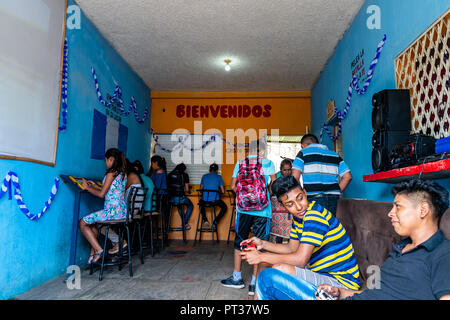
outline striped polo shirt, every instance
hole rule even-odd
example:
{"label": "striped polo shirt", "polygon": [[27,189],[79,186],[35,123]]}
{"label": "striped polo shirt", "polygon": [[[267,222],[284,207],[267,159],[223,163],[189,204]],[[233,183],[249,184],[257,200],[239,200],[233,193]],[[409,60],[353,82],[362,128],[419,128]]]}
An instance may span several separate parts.
{"label": "striped polo shirt", "polygon": [[333,277],[346,287],[353,290],[358,290],[361,285],[358,266],[351,241],[344,228],[337,218],[332,215],[329,211],[313,200],[309,205],[303,219],[299,219],[293,216],[293,221],[290,234],[290,238],[294,240],[315,246],[307,267],[311,271]]}
{"label": "striped polo shirt", "polygon": [[339,180],[345,173],[350,171],[349,167],[337,153],[328,149],[327,146],[320,144],[311,144],[300,151],[297,155],[293,163],[292,169],[298,169],[302,174],[304,187],[309,195],[325,194],[336,195],[340,195]]}

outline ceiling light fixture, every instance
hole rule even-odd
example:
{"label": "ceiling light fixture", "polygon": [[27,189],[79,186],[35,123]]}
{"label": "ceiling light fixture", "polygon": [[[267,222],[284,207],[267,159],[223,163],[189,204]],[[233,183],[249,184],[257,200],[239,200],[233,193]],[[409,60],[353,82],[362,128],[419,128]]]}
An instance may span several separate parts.
{"label": "ceiling light fixture", "polygon": [[231,60],[229,59],[225,59],[224,61],[226,65],[225,64],[225,69],[226,71],[230,71],[231,67],[230,66]]}

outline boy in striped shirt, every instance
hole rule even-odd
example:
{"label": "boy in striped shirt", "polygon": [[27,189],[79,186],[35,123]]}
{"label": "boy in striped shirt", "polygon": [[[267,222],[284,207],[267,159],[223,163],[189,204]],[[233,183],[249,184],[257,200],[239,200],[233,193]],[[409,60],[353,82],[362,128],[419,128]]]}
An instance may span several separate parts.
{"label": "boy in striped shirt", "polygon": [[[278,199],[293,216],[293,221],[291,231],[291,240],[286,244],[277,244],[261,240],[255,237],[248,240],[254,243],[257,249],[241,253],[242,257],[250,264],[264,263],[295,277],[299,278],[317,286],[324,283],[343,288],[358,290],[361,284],[358,266],[351,241],[344,228],[334,215],[314,201],[310,203],[308,202],[306,192],[292,175],[278,178],[272,185],[272,190]],[[276,291],[276,281],[280,280],[279,276],[267,279],[272,273],[263,271],[258,276],[257,293],[260,282],[264,281],[265,287],[272,286],[271,292]],[[263,249],[263,252],[256,251]],[[282,295],[278,298],[283,299]]]}

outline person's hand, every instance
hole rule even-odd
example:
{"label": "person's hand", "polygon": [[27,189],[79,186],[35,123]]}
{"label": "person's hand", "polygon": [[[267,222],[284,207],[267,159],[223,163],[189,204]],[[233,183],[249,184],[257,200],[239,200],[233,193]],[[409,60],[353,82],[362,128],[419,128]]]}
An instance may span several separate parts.
{"label": "person's hand", "polygon": [[251,243],[255,244],[257,250],[262,250],[263,248],[263,240],[260,239],[256,237],[253,237],[251,238],[243,241],[240,243],[241,247],[243,243],[248,242],[253,242]]}
{"label": "person's hand", "polygon": [[262,262],[261,257],[261,253],[254,247],[250,247],[245,251],[241,251],[241,255],[242,259],[247,261],[250,265],[256,265]]}
{"label": "person's hand", "polygon": [[90,187],[90,183],[83,178],[82,179],[81,184],[84,189],[88,189]]}
{"label": "person's hand", "polygon": [[340,296],[340,292],[339,288],[329,285],[325,284],[321,284],[323,285],[319,285],[316,291],[316,300],[320,300],[317,295],[320,290],[324,290],[325,291],[336,299],[338,299]]}

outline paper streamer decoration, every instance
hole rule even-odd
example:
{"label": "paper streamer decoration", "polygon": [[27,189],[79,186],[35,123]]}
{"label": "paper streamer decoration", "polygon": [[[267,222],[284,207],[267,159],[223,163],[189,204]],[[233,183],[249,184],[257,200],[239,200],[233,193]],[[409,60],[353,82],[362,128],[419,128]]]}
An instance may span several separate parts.
{"label": "paper streamer decoration", "polygon": [[99,83],[94,69],[92,66],[91,70],[92,76],[93,77],[96,91],[99,102],[106,107],[106,106],[110,105],[117,100],[119,104],[122,115],[127,116],[131,113],[133,109],[135,118],[138,123],[142,123],[146,120],[149,115],[151,111],[151,106],[145,108],[142,118],[139,115],[137,109],[137,104],[134,97],[132,95],[130,104],[128,110],[125,110],[124,103],[122,99],[122,90],[117,84],[114,90],[114,93],[109,103],[104,100],[99,88]]}
{"label": "paper streamer decoration", "polygon": [[59,131],[63,131],[67,129],[67,118],[68,106],[67,102],[68,86],[68,43],[67,38],[65,38],[64,43],[64,48],[63,61],[62,70],[61,93],[61,109],[62,121],[63,125],[59,126]]}
{"label": "paper streamer decoration", "polygon": [[[248,147],[249,143],[241,144],[234,144],[230,142],[224,138],[219,134],[216,134],[212,135],[210,139],[204,143],[201,147],[197,148],[191,148],[185,144],[187,139],[190,135],[191,134],[187,133],[183,140],[180,136],[179,141],[179,143],[171,150],[167,148],[166,148],[159,143],[155,132],[154,132],[152,128],[150,131],[155,142],[155,145],[159,147],[162,151],[170,153],[181,147],[188,150],[193,151],[197,151],[203,149],[205,149],[207,145],[216,140],[216,136],[217,137],[221,139],[226,143],[236,148]],[[263,140],[265,144],[266,142],[267,144],[267,135],[264,135],[264,136],[257,140],[258,141]]]}
{"label": "paper streamer decoration", "polygon": [[13,186],[14,188],[14,196],[20,209],[30,220],[34,221],[40,219],[45,212],[49,209],[52,202],[58,190],[59,186],[59,178],[55,178],[53,187],[52,187],[49,199],[45,202],[44,207],[38,214],[31,214],[23,200],[20,188],[19,179],[16,173],[9,171],[5,177],[0,189],[0,198],[2,198],[5,193],[9,191],[9,198],[11,201],[11,194]]}
{"label": "paper streamer decoration", "polygon": [[353,94],[353,89],[360,95],[365,94],[373,78],[374,69],[377,64],[379,60],[380,55],[386,41],[386,33],[383,38],[378,45],[375,56],[370,65],[366,80],[364,84],[362,90],[358,85],[356,76],[353,77],[350,83],[346,100],[346,104],[344,108],[343,112],[339,111],[336,106],[334,111],[338,119],[338,131],[335,137],[325,122],[320,132],[320,142],[323,138],[323,131],[325,131],[332,141],[336,141],[340,136],[342,132],[342,122],[346,117],[350,109],[352,96]]}

